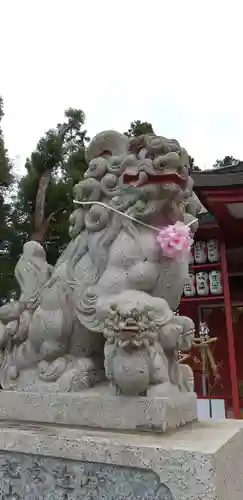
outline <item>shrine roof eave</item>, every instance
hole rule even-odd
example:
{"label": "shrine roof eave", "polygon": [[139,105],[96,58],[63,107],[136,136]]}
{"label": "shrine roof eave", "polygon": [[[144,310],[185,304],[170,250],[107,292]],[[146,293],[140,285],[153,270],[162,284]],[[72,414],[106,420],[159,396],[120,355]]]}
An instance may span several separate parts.
{"label": "shrine roof eave", "polygon": [[207,189],[216,189],[215,190],[228,188],[237,190],[243,188],[243,162],[238,163],[240,164],[225,167],[218,169],[208,170],[197,172],[191,172],[191,175],[194,181],[194,188],[198,195],[202,189]]}
{"label": "shrine roof eave", "polygon": [[234,237],[238,240],[243,237],[243,161],[239,164],[221,169],[214,169],[210,171],[196,172],[192,172],[192,177],[194,181],[194,190],[199,199],[208,212],[214,216],[222,233],[222,230],[232,244]]}

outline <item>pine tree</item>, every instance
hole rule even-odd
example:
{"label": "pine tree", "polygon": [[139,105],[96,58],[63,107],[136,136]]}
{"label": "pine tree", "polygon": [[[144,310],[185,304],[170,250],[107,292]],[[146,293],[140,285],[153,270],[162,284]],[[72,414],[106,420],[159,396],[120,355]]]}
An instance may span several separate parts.
{"label": "pine tree", "polygon": [[154,133],[154,131],[152,125],[148,122],[143,122],[139,120],[134,120],[136,121],[131,122],[130,126],[127,132],[125,132],[125,136],[126,135],[129,137],[137,137],[141,135]]}
{"label": "pine tree", "polygon": [[13,272],[13,264],[10,258],[9,251],[13,235],[11,221],[11,188],[13,185],[14,180],[12,163],[9,159],[7,150],[5,147],[4,138],[2,128],[2,120],[4,115],[3,102],[2,96],[0,99],[0,305],[6,301],[11,295]]}
{"label": "pine tree", "polygon": [[219,160],[218,158],[213,166],[215,168],[220,168],[230,166],[234,166],[240,163],[240,160],[237,159],[232,156],[228,155],[229,156],[225,156],[223,159]]}
{"label": "pine tree", "polygon": [[55,129],[49,130],[39,141],[35,150],[27,160],[25,165],[26,175],[19,181],[18,195],[13,217],[15,232],[18,236],[18,240],[14,249],[15,258],[19,254],[24,243],[28,239],[33,239],[43,244],[47,252],[47,259],[50,264],[54,264],[69,241],[68,228],[68,220],[72,210],[73,188],[74,184],[81,180],[87,166],[85,158],[85,146],[88,141],[87,132],[83,127],[85,122],[85,115],[83,111],[70,108],[66,110],[64,122],[57,125]]}

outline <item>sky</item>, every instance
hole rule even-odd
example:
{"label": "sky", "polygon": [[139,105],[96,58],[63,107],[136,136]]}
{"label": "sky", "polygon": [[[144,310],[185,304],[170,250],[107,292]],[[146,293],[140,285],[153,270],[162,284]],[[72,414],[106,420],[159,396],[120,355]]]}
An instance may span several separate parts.
{"label": "sky", "polygon": [[86,115],[86,127],[90,136],[106,129],[127,130],[131,121],[138,119],[152,123],[156,133],[178,139],[201,168],[210,168],[217,159],[229,154],[243,160],[243,46],[242,23],[243,5],[242,0],[128,0],[0,0],[1,27],[0,32],[1,59],[0,74],[0,94],[4,98],[5,112],[3,127],[6,145],[19,173],[24,173],[25,160],[46,130],[55,126],[63,117],[64,110],[69,107],[82,108]]}

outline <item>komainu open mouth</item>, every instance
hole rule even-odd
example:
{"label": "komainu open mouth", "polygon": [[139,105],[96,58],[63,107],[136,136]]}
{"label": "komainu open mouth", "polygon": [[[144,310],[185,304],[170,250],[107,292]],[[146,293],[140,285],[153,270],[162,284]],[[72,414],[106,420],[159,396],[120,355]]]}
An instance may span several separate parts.
{"label": "komainu open mouth", "polygon": [[150,174],[143,171],[136,173],[123,173],[123,180],[124,184],[134,184],[140,187],[149,184],[176,184],[182,188],[185,184],[185,178],[181,177],[178,173],[174,172],[163,173],[159,174],[160,173]]}

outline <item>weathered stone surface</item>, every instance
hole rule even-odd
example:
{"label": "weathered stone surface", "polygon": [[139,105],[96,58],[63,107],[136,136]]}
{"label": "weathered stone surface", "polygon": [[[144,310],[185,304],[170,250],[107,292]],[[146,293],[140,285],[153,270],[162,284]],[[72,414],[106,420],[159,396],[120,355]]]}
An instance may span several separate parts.
{"label": "weathered stone surface", "polygon": [[183,428],[171,434],[156,435],[140,433],[125,433],[89,430],[60,426],[2,423],[0,429],[0,498],[35,500],[50,499],[83,500],[123,500],[127,498],[131,500],[145,499],[150,500],[243,500],[243,422],[229,420],[217,422],[197,423]]}
{"label": "weathered stone surface", "polygon": [[172,500],[171,492],[167,486],[160,483],[157,475],[152,471],[141,469],[78,461],[70,461],[41,456],[35,457],[20,453],[14,454],[0,453],[0,498],[6,498],[32,500],[73,500],[78,499],[89,500],[100,500],[104,499],[111,500],[127,499],[134,500]]}
{"label": "weathered stone surface", "polygon": [[0,395],[0,420],[37,422],[79,426],[106,429],[137,430],[136,429],[161,432],[178,427],[192,421],[196,420],[197,414],[196,395],[192,393],[182,393],[170,398],[159,398],[116,396],[111,397],[110,393],[106,393],[106,386],[101,386],[100,391],[93,389],[79,393],[42,393],[44,394],[26,392],[2,391]]}
{"label": "weathered stone surface", "polygon": [[[128,396],[169,397],[176,386],[178,393],[193,391],[193,375],[189,367],[185,370],[177,361],[177,351],[190,351],[195,331],[193,320],[174,314],[179,304],[185,280],[188,274],[188,258],[193,235],[198,226],[196,216],[200,211],[200,203],[193,194],[193,182],[189,174],[189,156],[176,140],[150,134],[131,139],[115,131],[106,130],[94,137],[87,148],[88,168],[84,177],[73,188],[75,210],[70,215],[70,242],[53,269],[48,265],[44,248],[35,241],[27,241],[15,269],[15,275],[21,290],[19,300],[0,306],[0,384],[3,390],[13,390],[39,392],[80,392],[104,381],[104,373],[119,393]],[[175,224],[175,232],[187,234],[179,247],[177,238],[170,242],[176,254],[168,256],[158,239],[158,223],[160,230]],[[190,232],[183,226],[190,223]],[[129,181],[131,174],[138,177]]]}

